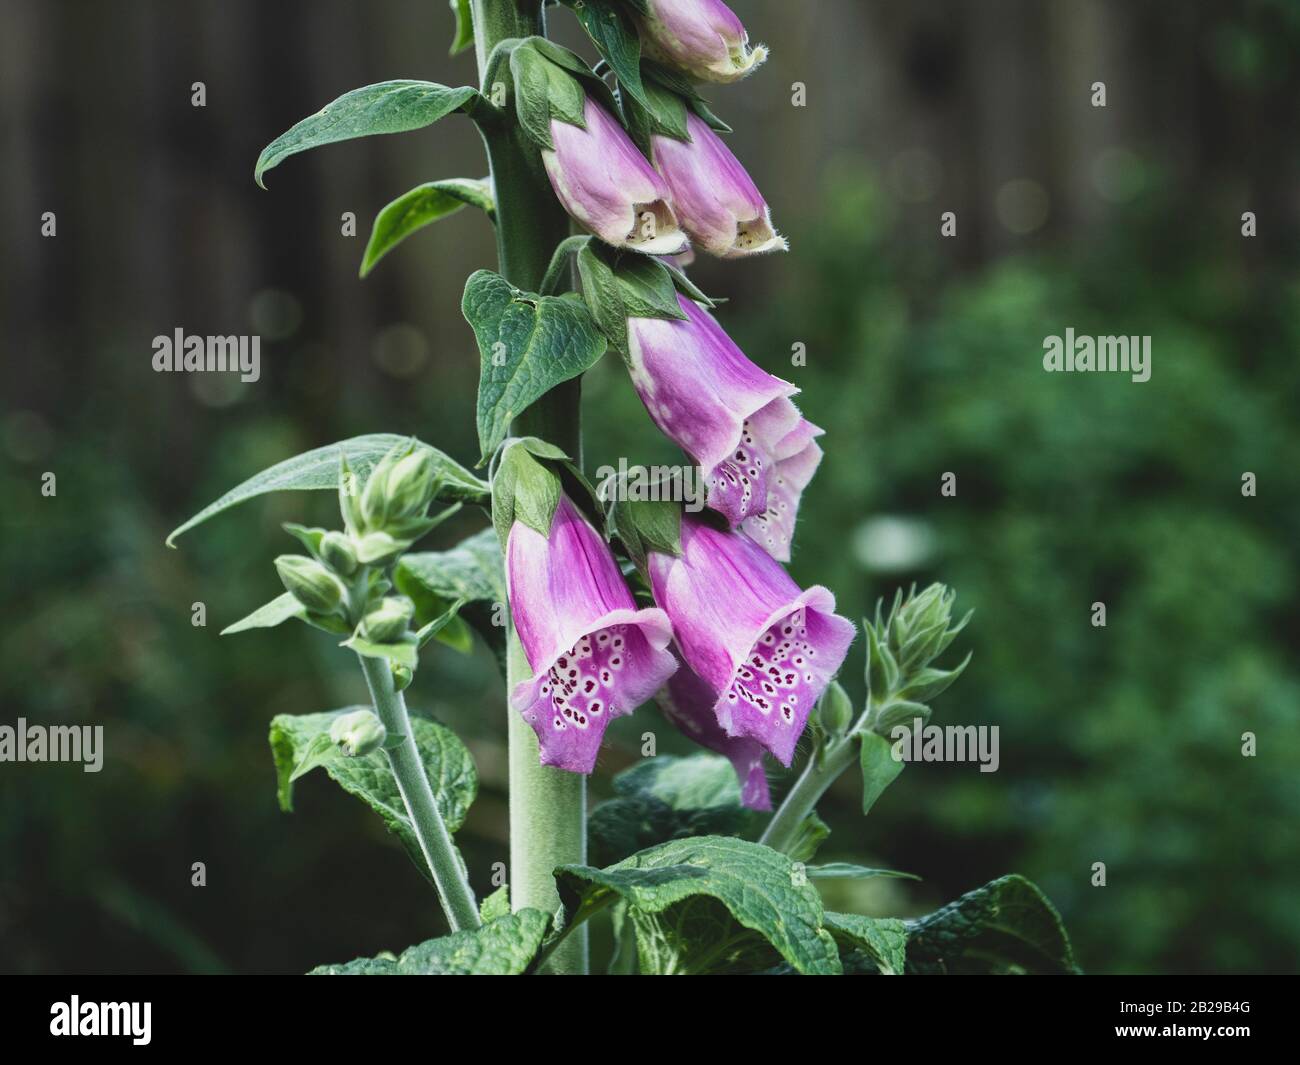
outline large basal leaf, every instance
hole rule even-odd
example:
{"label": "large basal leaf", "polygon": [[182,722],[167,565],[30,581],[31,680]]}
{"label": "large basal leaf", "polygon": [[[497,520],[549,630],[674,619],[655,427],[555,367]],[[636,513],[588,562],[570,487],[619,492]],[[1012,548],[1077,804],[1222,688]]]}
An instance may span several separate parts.
{"label": "large basal leaf", "polygon": [[[344,757],[333,744],[321,743],[335,717],[363,708],[355,706],[335,711],[305,715],[279,715],[272,719],[269,738],[277,771],[277,793],[282,811],[292,811],[292,783],[303,772],[320,767],[348,793],[360,798],[380,815],[389,829],[397,834],[414,862],[426,877],[430,876],[385,754],[381,749],[353,759]],[[477,792],[477,773],[470,753],[452,731],[425,718],[412,717],[412,729],[438,808],[451,832],[458,830]]]}
{"label": "large basal leaf", "polygon": [[[388,451],[409,438],[389,434],[368,434],[312,450],[269,467],[232,489],[171,532],[166,541],[169,547],[183,533],[234,506],[254,497],[276,491],[337,489],[341,456],[345,456],[354,472],[363,480]],[[470,502],[482,505],[490,500],[490,486],[438,449],[422,444],[434,453],[440,485],[436,498],[443,502]]]}
{"label": "large basal leaf", "polygon": [[521,292],[492,271],[480,270],[469,276],[464,293],[462,311],[475,333],[482,361],[477,406],[477,422],[482,458],[486,461],[508,434],[510,422],[553,387],[580,375],[599,359],[607,346],[585,306],[575,300]]}
{"label": "large basal leaf", "polygon": [[856,967],[856,962],[865,961],[884,975],[902,975],[905,969],[907,937],[906,922],[895,918],[873,918],[857,915],[826,912],[825,924],[836,941],[853,953],[860,953],[864,958],[845,957],[845,971]]}
{"label": "large basal leaf", "polygon": [[1072,947],[1058,912],[1037,886],[1019,875],[1008,875],[976,889],[930,915],[908,922],[907,971],[921,973],[1078,973]]}
{"label": "large basal leaf", "polygon": [[734,769],[723,756],[701,753],[686,757],[662,756],[648,759],[617,775],[612,783],[617,797],[597,806],[590,816],[588,828],[592,861],[600,866],[610,865],[650,846],[674,839],[708,835],[747,835],[756,830],[763,816],[743,807]]}
{"label": "large basal leaf", "polygon": [[663,843],[604,870],[586,866],[565,866],[557,870],[557,882],[570,923],[621,899],[628,903],[627,915],[635,929],[641,971],[648,974],[733,973],[760,972],[783,959],[798,973],[837,975],[842,971],[835,943],[823,923],[823,907],[817,891],[784,855],[765,846],[729,837],[711,836]]}
{"label": "large basal leaf", "polygon": [[495,211],[491,182],[487,179],[452,178],[421,184],[386,205],[376,216],[359,271],[361,277],[366,277],[380,259],[408,236],[426,226],[458,211],[467,205],[476,206],[493,218]]}
{"label": "large basal leaf", "polygon": [[[398,590],[412,599],[416,606],[417,623],[425,624],[442,615],[455,603],[462,602],[459,614],[473,626],[495,651],[504,654],[504,627],[496,623],[501,618],[496,606],[506,601],[504,577],[499,540],[494,529],[486,528],[447,551],[410,553],[402,557],[394,568],[394,580]],[[450,642],[460,634],[455,628],[458,618],[447,627],[452,630]],[[468,630],[464,629],[465,639],[473,639]]]}
{"label": "large basal leaf", "polygon": [[357,137],[404,132],[425,127],[461,108],[477,94],[477,90],[467,86],[452,88],[437,83],[415,80],[392,80],[352,90],[328,104],[320,111],[299,122],[264,148],[255,165],[255,182],[264,188],[263,175],[290,156],[309,149]]}
{"label": "large basal leaf", "polygon": [[550,916],[536,909],[523,909],[516,913],[500,916],[477,929],[458,932],[408,948],[400,956],[382,955],[372,958],[361,958],[347,963],[321,966],[311,971],[308,975],[519,975],[525,973],[539,950],[550,925]]}

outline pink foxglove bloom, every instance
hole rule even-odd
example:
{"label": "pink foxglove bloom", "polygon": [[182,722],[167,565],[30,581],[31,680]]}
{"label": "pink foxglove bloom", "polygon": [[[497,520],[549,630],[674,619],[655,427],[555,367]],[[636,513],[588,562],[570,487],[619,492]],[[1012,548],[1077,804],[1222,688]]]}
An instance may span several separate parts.
{"label": "pink foxglove bloom", "polygon": [[774,231],[768,206],[749,175],[720,137],[698,116],[688,112],[686,123],[691,140],[687,143],[666,135],[655,135],[650,139],[654,164],[667,183],[678,220],[696,246],[716,257],[733,258],[789,248],[786,240]]}
{"label": "pink foxglove bloom", "polygon": [[798,388],[761,370],[745,356],[711,316],[695,302],[679,294],[678,300],[687,320],[628,318],[629,361],[633,383],[655,424],[702,468],[708,485],[708,505],[724,515],[732,525],[741,525],[776,558],[788,561],[799,500],[820,462],[822,451],[814,438],[823,431],[804,419],[790,398]]}
{"label": "pink foxglove bloom", "polygon": [[554,150],[542,151],[544,166],[556,195],[571,216],[606,243],[650,254],[677,254],[688,245],[671,205],[668,185],[643,156],[616,119],[589,96],[584,104],[585,129],[553,118],[550,127]]}
{"label": "pink foxglove bloom", "polygon": [[668,646],[672,631],[665,612],[656,608],[638,609],[607,544],[567,497],[561,498],[547,538],[520,522],[513,524],[506,546],[507,589],[515,625],[534,677],[515,686],[511,701],[538,735],[542,763],[581,773],[592,772],[605,730],[611,718],[624,716],[653,696],[677,667]]}
{"label": "pink foxglove bloom", "polygon": [[811,710],[842,664],[856,631],[852,623],[834,613],[835,601],[831,591],[818,585],[802,591],[779,564],[743,532],[720,532],[686,514],[681,529],[682,555],[652,552],[647,565],[655,601],[671,619],[676,642],[686,664],[713,690],[715,719],[729,737],[752,737],[788,767]]}
{"label": "pink foxglove bloom", "polygon": [[683,664],[655,698],[666,718],[693,741],[728,758],[734,767],[741,789],[742,804],[749,809],[771,810],[769,785],[763,766],[764,747],[753,738],[728,736],[717,720],[713,708],[717,698],[711,687]]}
{"label": "pink foxglove bloom", "polygon": [[737,16],[720,0],[648,0],[649,14],[639,18],[643,46],[650,55],[682,69],[697,79],[712,82],[733,82],[744,77],[765,60],[768,51],[761,45],[750,50],[747,32]]}

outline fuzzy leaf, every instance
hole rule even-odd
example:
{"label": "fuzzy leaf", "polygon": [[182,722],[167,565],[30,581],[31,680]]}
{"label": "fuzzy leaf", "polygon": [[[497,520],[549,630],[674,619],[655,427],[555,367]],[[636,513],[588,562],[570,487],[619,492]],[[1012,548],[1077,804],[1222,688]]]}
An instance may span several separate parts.
{"label": "fuzzy leaf", "polygon": [[[232,489],[171,532],[167,538],[167,546],[175,546],[175,540],[183,533],[234,506],[254,497],[275,491],[296,490],[335,490],[339,487],[340,459],[345,456],[350,467],[362,482],[373,467],[395,446],[404,443],[408,438],[390,434],[368,434],[312,450],[269,467]],[[436,499],[443,502],[470,502],[484,504],[491,498],[489,486],[438,449],[429,447],[434,455],[439,483]]]}
{"label": "fuzzy leaf", "polygon": [[[348,759],[333,746],[323,754],[316,745],[318,736],[326,735],[335,717],[368,707],[354,706],[335,711],[305,715],[278,715],[272,720],[269,737],[277,773],[279,802],[282,810],[292,812],[293,780],[301,765],[311,759],[347,792],[363,800],[382,817],[389,830],[397,834],[412,859],[424,875],[429,875],[385,753],[378,751]],[[412,734],[428,775],[438,808],[452,833],[460,827],[477,791],[477,772],[468,751],[452,731],[425,718],[412,717]]]}
{"label": "fuzzy leaf", "polygon": [[810,879],[843,879],[856,880],[880,877],[918,880],[922,879],[914,874],[892,870],[859,866],[849,863],[836,863],[806,866],[805,872]]}
{"label": "fuzzy leaf", "polygon": [[361,277],[367,276],[380,259],[411,234],[426,226],[458,211],[467,205],[478,207],[493,218],[495,210],[491,184],[487,178],[479,180],[454,178],[420,184],[386,205],[375,218],[359,272]]}
{"label": "fuzzy leaf", "polygon": [[973,973],[1078,973],[1072,947],[1058,912],[1037,886],[1019,875],[1008,875],[976,889],[926,917],[907,922],[908,934],[907,963],[909,972],[966,974]]}
{"label": "fuzzy leaf", "polygon": [[622,899],[628,904],[628,917],[636,930],[641,972],[649,974],[682,974],[700,972],[757,972],[782,959],[802,974],[840,974],[841,966],[834,942],[823,924],[823,908],[816,888],[797,872],[791,860],[771,848],[729,837],[711,836],[669,842],[639,853],[607,869],[570,865],[557,870],[557,881],[569,921]]}
{"label": "fuzzy leaf", "polygon": [[461,108],[479,93],[469,86],[452,88],[432,82],[413,80],[392,80],[352,90],[296,124],[264,148],[255,165],[255,182],[264,188],[263,175],[290,156],[315,147],[363,136],[404,132],[425,127]]}
{"label": "fuzzy leaf", "polygon": [[456,23],[454,38],[450,50],[450,55],[455,55],[473,46],[475,42],[475,32],[472,15],[471,0],[450,0]]}
{"label": "fuzzy leaf", "polygon": [[894,759],[890,742],[874,732],[859,733],[860,747],[860,762],[863,779],[863,790],[862,811],[864,815],[868,813],[878,798],[902,770],[904,763]]}
{"label": "fuzzy leaf", "polygon": [[220,635],[229,635],[253,629],[275,627],[290,619],[306,619],[306,609],[291,593],[286,592],[255,610],[244,618],[223,629]]}
{"label": "fuzzy leaf", "polygon": [[400,956],[382,955],[372,958],[360,958],[348,963],[322,966],[312,970],[308,975],[519,975],[525,972],[538,952],[549,928],[551,919],[546,913],[533,909],[524,909],[516,913],[503,915],[487,922],[479,929],[461,931],[408,948]]}
{"label": "fuzzy leaf", "polygon": [[486,461],[508,434],[510,422],[553,387],[582,374],[602,356],[606,344],[586,308],[575,300],[524,293],[490,270],[478,270],[467,281],[461,309],[475,333],[482,360],[477,408],[477,422],[482,458]]}

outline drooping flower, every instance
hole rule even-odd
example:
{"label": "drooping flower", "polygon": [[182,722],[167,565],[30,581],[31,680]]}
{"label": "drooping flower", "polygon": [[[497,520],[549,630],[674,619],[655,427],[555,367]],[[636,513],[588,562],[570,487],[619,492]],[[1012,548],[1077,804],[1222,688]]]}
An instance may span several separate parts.
{"label": "drooping flower", "polygon": [[720,0],[649,0],[647,14],[638,18],[643,45],[649,54],[684,70],[700,80],[712,82],[732,82],[744,77],[766,59],[767,49],[761,45],[750,49],[747,32],[737,16]]}
{"label": "drooping flower", "polygon": [[783,568],[744,532],[719,532],[691,515],[682,516],[680,556],[652,551],[647,564],[655,602],[668,614],[683,661],[712,689],[716,696],[712,711],[727,736],[752,738],[788,766],[811,711],[844,660],[855,633],[854,625],[836,614],[833,593],[820,585],[801,590]]}
{"label": "drooping flower", "polygon": [[678,220],[696,246],[717,257],[734,258],[789,248],[786,240],[774,231],[768,206],[744,167],[711,127],[691,112],[686,119],[689,143],[659,133],[651,137],[651,152],[654,164],[667,183]]}
{"label": "drooping flower", "polygon": [[654,423],[702,468],[709,487],[708,505],[751,533],[777,560],[788,561],[799,500],[820,462],[822,451],[814,438],[823,431],[804,419],[790,398],[798,388],[761,370],[745,356],[706,310],[680,294],[678,300],[687,320],[628,318],[629,363],[633,382]]}
{"label": "drooping flower", "polygon": [[609,720],[628,714],[662,687],[677,665],[667,648],[672,632],[665,612],[656,608],[638,609],[607,544],[567,497],[561,497],[547,537],[517,520],[510,529],[506,550],[507,589],[515,626],[534,677],[514,686],[512,703],[538,735],[542,763],[585,774],[592,771]]}
{"label": "drooping flower", "polygon": [[728,758],[734,767],[741,789],[742,804],[749,809],[771,810],[769,785],[763,766],[764,746],[753,738],[729,736],[718,722],[713,709],[718,696],[709,685],[683,663],[656,696],[656,702],[669,721],[696,743]]}
{"label": "drooping flower", "polygon": [[676,254],[688,246],[670,202],[670,193],[666,182],[650,165],[615,118],[590,96],[584,103],[585,129],[553,117],[549,125],[554,149],[542,150],[543,163],[556,195],[571,216],[606,243],[650,254]]}

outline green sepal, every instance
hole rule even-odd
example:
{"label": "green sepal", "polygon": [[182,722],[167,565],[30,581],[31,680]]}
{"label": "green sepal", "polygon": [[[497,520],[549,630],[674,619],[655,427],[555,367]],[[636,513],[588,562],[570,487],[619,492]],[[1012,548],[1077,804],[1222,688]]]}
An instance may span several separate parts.
{"label": "green sepal", "polygon": [[683,320],[687,317],[679,305],[673,274],[656,258],[635,253],[627,254],[596,241],[590,241],[579,250],[576,259],[583,290],[583,298],[593,318],[612,347],[626,358],[629,352],[627,320],[632,317]]}
{"label": "green sepal", "polygon": [[546,462],[540,461],[528,444],[516,439],[508,442],[500,454],[493,479],[492,519],[503,551],[513,525],[517,520],[545,537],[549,537],[551,524],[562,494],[560,477]]}
{"label": "green sepal", "polygon": [[455,31],[449,51],[450,55],[454,56],[475,45],[475,29],[473,23],[471,0],[450,0],[450,4],[455,17]]}
{"label": "green sepal", "polygon": [[610,504],[607,514],[607,524],[611,534],[621,541],[628,556],[641,571],[645,570],[649,553],[656,551],[678,557],[682,550],[681,539],[682,505],[678,502],[621,499]]}

